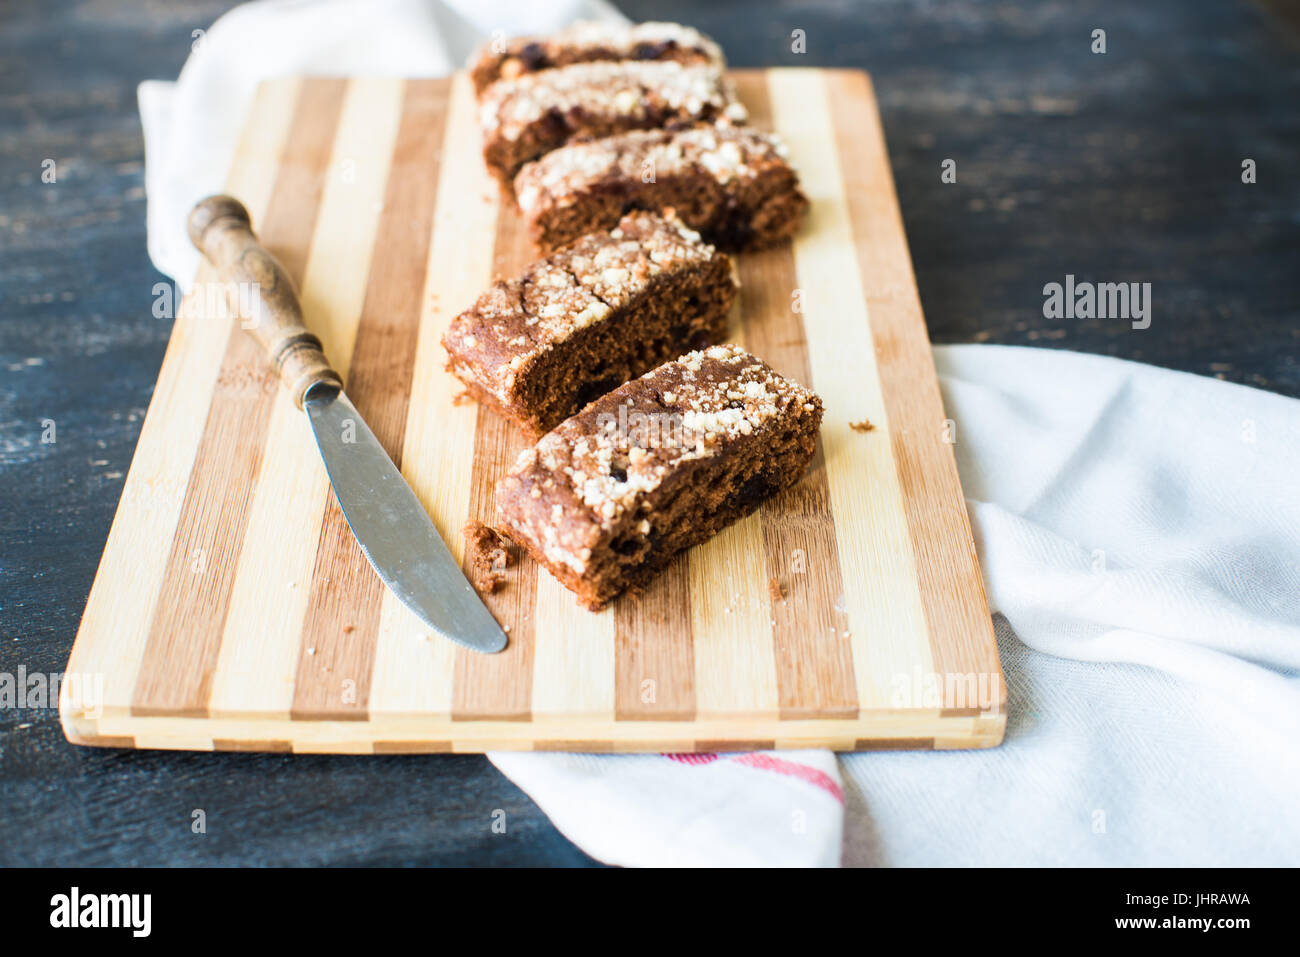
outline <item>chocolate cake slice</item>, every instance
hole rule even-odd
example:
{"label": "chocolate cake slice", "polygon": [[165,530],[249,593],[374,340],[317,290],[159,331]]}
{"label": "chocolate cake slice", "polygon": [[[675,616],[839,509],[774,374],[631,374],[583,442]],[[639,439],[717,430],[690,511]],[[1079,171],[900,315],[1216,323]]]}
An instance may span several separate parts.
{"label": "chocolate cake slice", "polygon": [[684,221],[722,249],[736,251],[769,246],[791,237],[799,227],[808,205],[779,138],[747,127],[721,126],[675,130],[638,131],[562,147],[523,167],[514,183],[515,196],[535,242],[543,249],[551,249],[595,229],[610,228],[628,209],[656,209],[672,205]]}
{"label": "chocolate cake slice", "polygon": [[479,119],[483,135],[485,162],[508,190],[522,165],[574,139],[604,137],[625,131],[706,122],[743,123],[748,115],[720,69],[709,66],[687,66],[669,61],[583,63],[532,73],[491,85],[481,99]]}
{"label": "chocolate cake slice", "polygon": [[663,216],[642,212],[626,215],[613,230],[585,236],[549,257],[529,266],[519,278],[495,283],[472,307],[454,319],[441,340],[449,358],[447,368],[465,384],[471,396],[511,418],[536,438],[607,391],[692,348],[722,341],[738,285],[730,258],[705,243],[669,211]]}
{"label": "chocolate cake slice", "polygon": [[470,65],[471,77],[477,93],[481,95],[492,83],[502,79],[514,79],[529,73],[586,62],[630,60],[672,61],[687,65],[706,65],[721,68],[725,63],[722,51],[714,41],[693,28],[669,22],[649,22],[632,25],[582,21],[551,35],[517,37],[489,42],[477,52]]}
{"label": "chocolate cake slice", "polygon": [[812,391],[775,373],[768,365],[738,347],[724,345],[690,353],[610,392],[561,424],[524,453],[496,488],[500,528],[594,611],[627,588],[643,585],[683,550],[706,541],[723,528],[755,510],[766,497],[797,482],[814,455],[823,405]]}

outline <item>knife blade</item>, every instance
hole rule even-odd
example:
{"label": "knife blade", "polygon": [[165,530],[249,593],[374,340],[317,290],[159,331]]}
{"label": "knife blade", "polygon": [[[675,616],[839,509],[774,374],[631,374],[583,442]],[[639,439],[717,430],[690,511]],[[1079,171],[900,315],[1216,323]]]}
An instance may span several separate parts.
{"label": "knife blade", "polygon": [[190,240],[216,267],[227,302],[249,332],[263,346],[297,405],[305,412],[340,508],[366,557],[385,585],[425,624],[448,639],[478,652],[494,653],[506,648],[506,636],[460,569],[423,506],[344,391],[341,377],[330,367],[318,338],[305,327],[296,290],[282,266],[256,241],[248,212],[235,198],[218,195],[201,200],[189,215]]}
{"label": "knife blade", "polygon": [[494,654],[506,646],[506,637],[456,563],[422,505],[344,392],[326,386],[310,388],[305,399],[305,408],[337,500],[367,559],[386,585],[422,621],[451,640],[477,651]]}

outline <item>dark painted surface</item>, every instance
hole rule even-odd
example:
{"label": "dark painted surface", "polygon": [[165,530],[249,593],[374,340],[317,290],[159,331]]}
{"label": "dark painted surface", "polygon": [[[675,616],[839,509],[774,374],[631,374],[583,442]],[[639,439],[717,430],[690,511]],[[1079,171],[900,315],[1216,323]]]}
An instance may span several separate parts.
{"label": "dark painted surface", "polygon": [[[1295,31],[1266,7],[1240,3],[890,2],[697,2],[622,3],[631,17],[689,21],[716,36],[737,66],[796,64],[867,67],[874,75],[922,297],[934,341],[1038,344],[1127,357],[1298,395],[1300,248],[1300,62]],[[157,275],[145,254],[142,148],[134,95],[140,79],[176,76],[196,29],[207,26],[229,3],[10,1],[0,6],[0,671],[61,672],[85,603],[170,330],[149,311]],[[530,801],[480,757],[299,757],[95,751],[66,745],[53,710],[0,710],[0,863],[590,864],[556,832]],[[1152,327],[1138,332],[1121,320],[1045,320],[1041,288],[1069,273],[1083,280],[1152,282]],[[1258,184],[1241,184],[1242,159],[1257,161]],[[1092,30],[1107,30],[1107,54],[1090,53]],[[957,183],[940,182],[941,162],[956,159]],[[194,808],[207,812],[207,834],[190,831]],[[40,182],[44,159],[56,159],[57,183]],[[57,443],[39,443],[45,419],[55,421]],[[805,30],[807,53],[790,51],[794,29]],[[490,830],[496,809],[506,811],[507,834]]]}

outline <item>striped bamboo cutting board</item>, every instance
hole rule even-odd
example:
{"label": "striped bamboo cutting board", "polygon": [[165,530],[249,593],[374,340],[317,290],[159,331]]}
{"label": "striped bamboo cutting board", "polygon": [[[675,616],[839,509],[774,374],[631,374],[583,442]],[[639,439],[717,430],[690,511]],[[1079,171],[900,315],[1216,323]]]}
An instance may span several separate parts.
{"label": "striped bamboo cutting board", "polygon": [[[483,657],[429,634],[373,575],[336,505],[306,424],[248,336],[216,313],[207,266],[180,311],[68,669],[102,683],[103,696],[63,694],[61,716],[69,740],[94,745],[193,749],[376,752],[530,749],[672,751],[828,746],[838,749],[982,747],[1000,742],[1005,722],[1002,676],[870,82],[860,71],[737,71],[738,90],[759,124],[783,133],[813,206],[794,245],[739,258],[743,289],[732,337],[825,397],[822,450],[801,484],[671,566],[646,593],[593,615],[526,558],[489,603],[511,636],[506,652]],[[307,317],[355,402],[460,556],[467,517],[492,518],[494,484],[525,443],[511,425],[471,404],[457,404],[458,384],[442,370],[441,331],[495,276],[515,273],[533,256],[515,211],[501,203],[481,160],[471,87],[463,75],[441,80],[287,78],[262,85],[226,186],[249,207],[262,241],[296,278]]]}

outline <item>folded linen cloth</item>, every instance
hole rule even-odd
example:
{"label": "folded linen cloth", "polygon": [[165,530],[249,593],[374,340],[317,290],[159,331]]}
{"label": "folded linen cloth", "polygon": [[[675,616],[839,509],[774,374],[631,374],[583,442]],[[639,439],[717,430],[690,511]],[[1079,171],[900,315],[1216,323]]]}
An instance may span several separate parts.
{"label": "folded linen cloth", "polygon": [[[1300,629],[1300,402],[1248,388],[1113,359],[1017,347],[951,346],[934,350],[947,411],[956,424],[956,450],[1010,689],[1006,743],[987,751],[839,755],[845,803],[843,863],[859,865],[1295,865],[1300,853]],[[839,858],[841,827],[835,769],[824,752],[782,752],[682,765],[661,757],[494,755],[493,761],[524,788],[574,842],[602,860],[628,864],[831,864]],[[770,759],[784,759],[825,774],[756,773]],[[810,816],[801,835],[790,834],[802,811]]]}
{"label": "folded linen cloth", "polygon": [[994,751],[944,754],[866,754],[842,757],[848,803],[845,861],[852,864],[1295,865],[1300,859],[1300,749],[1300,402],[1254,389],[1113,359],[1014,347],[954,346],[935,349],[948,414],[957,422],[956,453],[1008,678],[1009,722],[1005,744]]}
{"label": "folded linen cloth", "polygon": [[[1300,859],[1300,757],[1293,745],[1300,721],[1300,402],[1245,388],[1116,360],[1031,349],[962,345],[935,349],[949,416],[956,421],[956,452],[998,630],[1011,698],[1007,742],[991,751],[834,756],[828,752],[764,752],[743,755],[613,756],[502,753],[490,756],[574,842],[604,862],[629,865],[791,865],[1083,863],[1122,864],[1294,863]],[[160,270],[188,284],[199,262],[184,232],[185,214],[196,199],[221,188],[247,104],[259,79],[278,73],[439,74],[455,69],[492,32],[545,32],[576,18],[618,18],[601,0],[565,0],[548,4],[494,0],[273,0],[235,8],[204,34],[176,83],[146,82],[139,94],[146,144],[150,255]]]}

